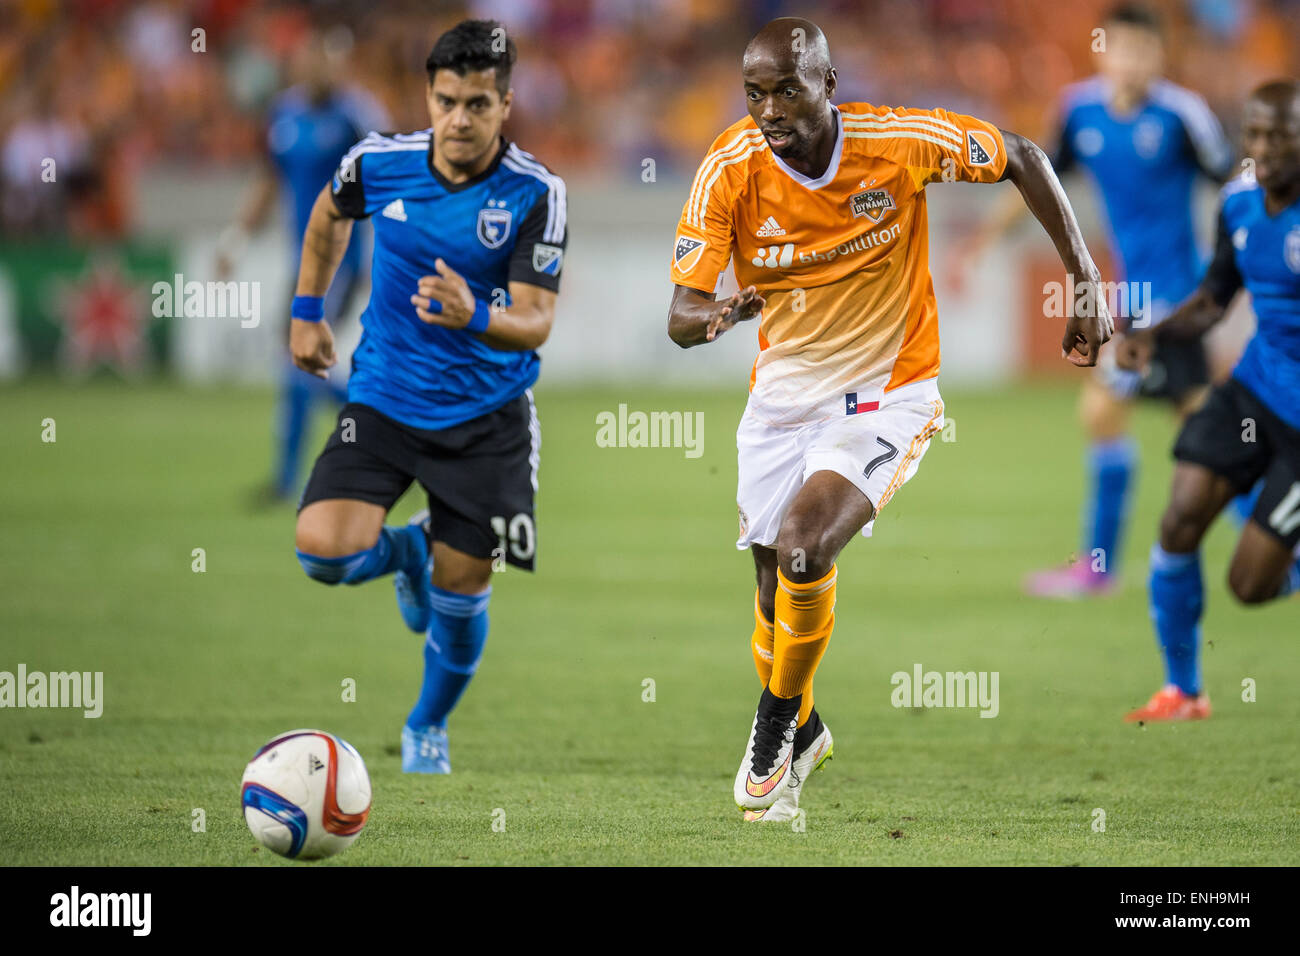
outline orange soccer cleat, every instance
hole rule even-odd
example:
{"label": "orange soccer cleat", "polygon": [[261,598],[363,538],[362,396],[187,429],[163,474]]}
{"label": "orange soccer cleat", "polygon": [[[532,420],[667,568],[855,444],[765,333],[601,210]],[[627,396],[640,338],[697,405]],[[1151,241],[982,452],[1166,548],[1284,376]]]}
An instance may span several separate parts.
{"label": "orange soccer cleat", "polygon": [[1195,696],[1185,693],[1175,685],[1169,684],[1153,695],[1146,705],[1130,712],[1125,717],[1126,722],[1171,721],[1195,720],[1209,718],[1211,711],[1208,697],[1205,693]]}

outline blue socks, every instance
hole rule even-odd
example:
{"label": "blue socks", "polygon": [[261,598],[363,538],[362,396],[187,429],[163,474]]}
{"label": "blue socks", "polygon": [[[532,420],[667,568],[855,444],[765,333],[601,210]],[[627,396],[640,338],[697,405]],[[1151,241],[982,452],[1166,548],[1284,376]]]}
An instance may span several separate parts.
{"label": "blue socks", "polygon": [[417,729],[431,725],[445,728],[448,717],[472,678],[482,654],[488,631],[488,609],[491,587],[476,595],[459,594],[433,587],[433,617],[424,647],[425,671],[420,696],[406,722],[408,726]]}
{"label": "blue socks", "polygon": [[1125,437],[1093,444],[1088,453],[1089,497],[1085,520],[1085,541],[1087,552],[1080,559],[1090,567],[1095,567],[1099,549],[1105,564],[1100,565],[1107,574],[1114,573],[1118,567],[1119,551],[1131,484],[1137,461],[1137,450],[1132,438]]}
{"label": "blue socks", "polygon": [[[419,698],[405,723],[417,730],[429,726],[445,728],[448,717],[470,682],[482,655],[488,632],[488,606],[492,590],[490,586],[478,595],[464,595],[432,586],[432,618],[424,646],[425,671]],[[297,556],[307,576],[327,584],[356,584],[402,569],[419,576],[423,574],[429,552],[424,530],[419,524],[383,527],[378,540],[372,548],[346,556],[325,558],[298,551]]]}
{"label": "blue socks", "polygon": [[327,584],[345,583],[355,585],[401,569],[414,570],[419,575],[427,561],[428,547],[423,528],[417,525],[383,526],[378,541],[370,549],[339,557],[320,557],[298,550],[296,554],[301,565],[309,577]]}
{"label": "blue socks", "polygon": [[1167,682],[1175,685],[1186,694],[1197,695],[1202,690],[1199,665],[1200,620],[1204,606],[1204,594],[1199,553],[1173,554],[1166,552],[1157,542],[1151,550],[1149,584],[1150,610],[1165,661]]}

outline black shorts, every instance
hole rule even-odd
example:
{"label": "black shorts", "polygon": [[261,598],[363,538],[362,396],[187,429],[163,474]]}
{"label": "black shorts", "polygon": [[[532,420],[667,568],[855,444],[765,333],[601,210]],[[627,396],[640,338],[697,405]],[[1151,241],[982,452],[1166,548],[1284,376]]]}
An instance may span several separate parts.
{"label": "black shorts", "polygon": [[1209,383],[1209,371],[1203,342],[1199,339],[1186,340],[1174,340],[1158,342],[1138,389],[1138,395],[1143,398],[1168,399],[1177,402],[1190,392]]}
{"label": "black shorts", "polygon": [[367,501],[389,510],[415,480],[427,491],[432,539],[479,558],[500,559],[526,570],[533,570],[536,548],[534,513],[540,433],[530,390],[491,413],[443,430],[426,430],[404,425],[361,403],[348,403],[341,409],[335,428],[313,468],[298,509],[317,501],[340,498]]}
{"label": "black shorts", "polygon": [[1284,423],[1239,380],[1232,378],[1213,389],[1203,407],[1187,419],[1172,450],[1175,459],[1201,465],[1228,480],[1239,493],[1249,491],[1261,478],[1265,481],[1251,518],[1290,548],[1300,543],[1300,431]]}

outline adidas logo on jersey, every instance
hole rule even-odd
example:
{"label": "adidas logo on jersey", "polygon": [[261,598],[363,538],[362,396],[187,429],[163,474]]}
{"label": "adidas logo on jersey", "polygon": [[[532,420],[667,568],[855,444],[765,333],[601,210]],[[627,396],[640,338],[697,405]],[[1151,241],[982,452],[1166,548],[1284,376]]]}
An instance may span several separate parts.
{"label": "adidas logo on jersey", "polygon": [[403,200],[399,198],[394,200],[384,207],[382,214],[385,217],[404,222],[408,220],[404,208]]}
{"label": "adidas logo on jersey", "polygon": [[782,236],[786,234],[786,230],[780,226],[773,216],[769,216],[756,232],[756,237],[763,238]]}

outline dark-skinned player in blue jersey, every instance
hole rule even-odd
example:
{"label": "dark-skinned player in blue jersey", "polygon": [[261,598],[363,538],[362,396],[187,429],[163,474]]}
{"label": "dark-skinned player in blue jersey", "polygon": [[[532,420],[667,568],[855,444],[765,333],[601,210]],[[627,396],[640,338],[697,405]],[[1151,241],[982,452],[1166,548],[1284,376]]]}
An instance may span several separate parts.
{"label": "dark-skinned player in blue jersey", "polygon": [[[449,773],[447,719],[477,667],[487,635],[491,575],[496,560],[532,570],[537,540],[533,517],[540,436],[531,390],[541,363],[536,351],[550,332],[566,240],[566,201],[564,181],[501,135],[512,104],[510,73],[517,53],[504,28],[492,21],[466,21],[439,37],[426,63],[430,129],[391,135],[372,133],[351,149],[316,201],[306,233],[291,326],[291,351],[298,367],[322,376],[335,361],[332,335],[320,309],[356,219],[372,217],[375,236],[371,300],[362,316],[363,336],[353,356],[347,404],[315,465],[298,508],[296,555],[310,578],[329,584],[355,584],[393,573],[403,620],[416,633],[426,633],[424,684],[401,732],[402,766],[406,772]],[[386,514],[414,480],[428,493],[429,511],[404,526],[385,526]]]}
{"label": "dark-skinned player in blue jersey", "polygon": [[1200,623],[1205,601],[1199,546],[1211,524],[1234,496],[1260,484],[1253,513],[1244,525],[1228,571],[1229,590],[1244,604],[1254,605],[1280,598],[1300,588],[1294,560],[1300,548],[1300,83],[1282,79],[1256,88],[1245,106],[1242,129],[1243,146],[1254,168],[1223,187],[1214,257],[1198,290],[1159,326],[1119,337],[1116,360],[1123,368],[1142,370],[1159,342],[1197,339],[1221,319],[1238,291],[1250,293],[1258,327],[1229,379],[1212,391],[1204,406],[1188,419],[1172,450],[1176,461],[1170,496],[1151,555],[1149,588],[1151,614],[1166,666],[1166,686],[1125,718],[1132,722],[1202,719],[1211,714],[1199,667]]}

